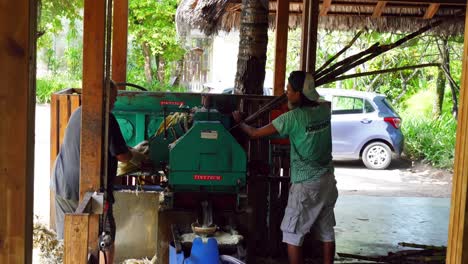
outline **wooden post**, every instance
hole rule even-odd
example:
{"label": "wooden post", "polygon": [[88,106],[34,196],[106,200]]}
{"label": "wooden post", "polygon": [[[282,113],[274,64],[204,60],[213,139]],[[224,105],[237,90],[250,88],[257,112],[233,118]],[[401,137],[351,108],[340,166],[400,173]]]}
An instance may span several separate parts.
{"label": "wooden post", "polygon": [[[80,176],[80,202],[87,191],[96,191],[100,189],[101,177],[103,170],[103,162],[102,155],[103,151],[104,119],[104,82],[105,42],[106,0],[85,0],[84,5],[83,63],[82,121],[81,140],[81,157],[80,161],[81,165]],[[89,225],[88,246],[93,254],[98,247],[98,229],[99,215],[91,215],[89,218]]]}
{"label": "wooden post", "polygon": [[446,263],[457,264],[468,263],[468,250],[467,217],[466,213],[468,209],[467,205],[468,179],[468,109],[467,105],[468,101],[468,95],[467,91],[468,87],[468,16],[466,16],[465,29],[464,51],[462,69],[460,96],[460,102],[456,140],[455,157],[453,181],[451,205],[449,231],[447,256]]}
{"label": "wooden post", "polygon": [[308,31],[307,54],[307,62],[306,71],[312,73],[315,71],[316,58],[317,38],[318,27],[319,11],[319,4],[320,0],[310,0],[311,2],[309,8],[309,22]]}
{"label": "wooden post", "polygon": [[310,1],[312,0],[303,0],[302,21],[303,21],[302,25],[301,42],[301,47],[300,64],[300,68],[302,71],[306,71],[307,65],[307,51],[308,43],[309,13]]}
{"label": "wooden post", "polygon": [[[128,28],[128,0],[115,0],[113,9],[114,13],[113,20],[113,30],[112,53],[112,79],[118,83],[122,82],[126,82],[127,52]],[[119,89],[125,89],[125,86],[120,86]]]}
{"label": "wooden post", "polygon": [[36,1],[30,0],[20,0],[16,1],[2,1],[0,12],[0,79],[2,83],[0,90],[0,114],[1,118],[0,135],[0,263],[32,263],[33,194],[34,187],[34,141],[35,119],[35,82],[36,64],[35,60],[36,48]]}
{"label": "wooden post", "polygon": [[277,3],[276,26],[275,43],[275,55],[274,78],[274,95],[279,96],[283,94],[285,85],[286,66],[287,46],[288,36],[289,14],[289,0],[278,0]]}
{"label": "wooden post", "polygon": [[87,263],[88,253],[88,237],[89,233],[88,232],[90,216],[89,214],[66,214],[65,216],[64,229],[68,231],[65,232],[64,239],[64,263],[68,264],[71,263]]}

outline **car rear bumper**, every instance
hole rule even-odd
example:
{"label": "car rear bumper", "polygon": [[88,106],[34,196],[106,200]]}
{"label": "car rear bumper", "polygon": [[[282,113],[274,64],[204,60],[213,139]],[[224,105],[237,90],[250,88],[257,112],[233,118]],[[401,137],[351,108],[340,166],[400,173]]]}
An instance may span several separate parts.
{"label": "car rear bumper", "polygon": [[400,131],[399,133],[395,133],[391,135],[392,142],[393,146],[394,154],[399,157],[400,157],[404,149],[404,137],[402,133]]}

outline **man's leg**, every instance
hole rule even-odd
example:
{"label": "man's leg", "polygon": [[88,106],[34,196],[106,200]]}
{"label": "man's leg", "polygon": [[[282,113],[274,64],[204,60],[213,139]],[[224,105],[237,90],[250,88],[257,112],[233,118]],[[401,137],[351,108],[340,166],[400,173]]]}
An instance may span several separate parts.
{"label": "man's leg", "polygon": [[323,242],[323,263],[326,264],[332,264],[334,263],[335,249],[335,242]]}
{"label": "man's leg", "polygon": [[289,244],[287,244],[287,248],[289,260],[289,264],[303,264],[304,262],[302,251],[302,246],[297,246]]}

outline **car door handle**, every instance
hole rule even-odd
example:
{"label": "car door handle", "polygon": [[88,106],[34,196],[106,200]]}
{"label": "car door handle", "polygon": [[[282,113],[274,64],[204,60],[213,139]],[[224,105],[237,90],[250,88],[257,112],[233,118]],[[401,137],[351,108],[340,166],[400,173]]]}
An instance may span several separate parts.
{"label": "car door handle", "polygon": [[366,119],[362,119],[360,122],[364,124],[369,124],[373,121],[372,120]]}

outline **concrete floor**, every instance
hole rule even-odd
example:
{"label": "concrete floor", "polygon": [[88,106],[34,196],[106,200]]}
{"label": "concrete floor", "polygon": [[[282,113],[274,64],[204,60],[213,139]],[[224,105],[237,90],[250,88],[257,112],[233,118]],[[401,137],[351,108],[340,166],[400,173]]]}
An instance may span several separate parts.
{"label": "concrete floor", "polygon": [[337,252],[365,255],[386,255],[390,251],[402,250],[403,248],[398,246],[398,242],[403,242],[441,246],[447,246],[449,216],[450,210],[450,198],[393,197],[381,197],[345,195],[339,197],[335,211],[337,224],[336,229]]}

